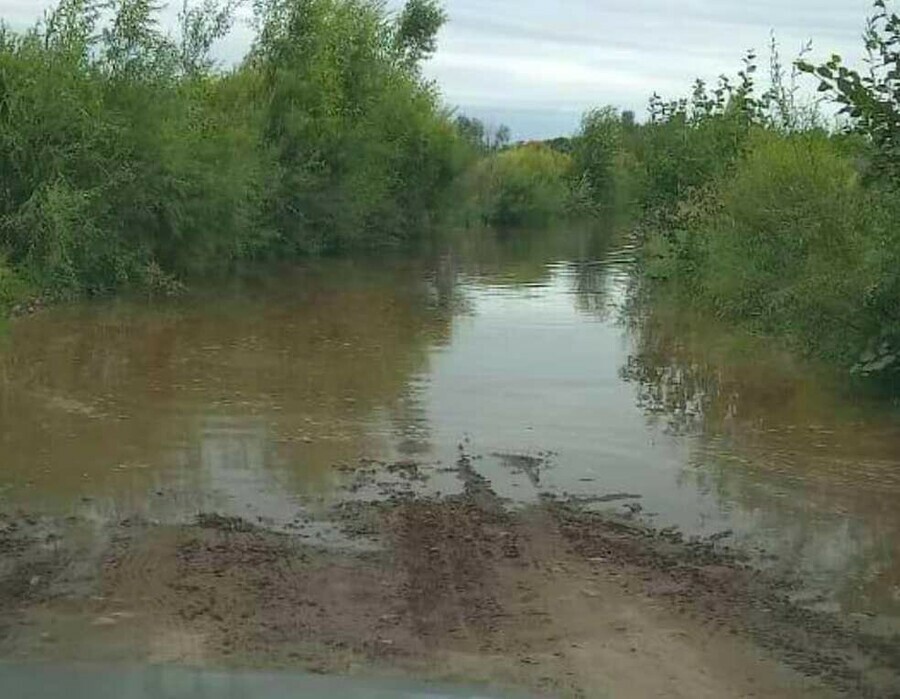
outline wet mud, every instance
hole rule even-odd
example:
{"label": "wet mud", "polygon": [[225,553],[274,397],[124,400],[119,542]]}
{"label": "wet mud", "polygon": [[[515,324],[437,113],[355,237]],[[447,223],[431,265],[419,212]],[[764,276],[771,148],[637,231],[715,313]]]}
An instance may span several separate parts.
{"label": "wet mud", "polygon": [[[376,481],[384,471],[396,477],[377,500],[342,500],[327,512],[329,522],[364,547],[337,547],[305,530],[306,516],[293,528],[277,530],[240,518],[205,512],[184,525],[162,524],[131,518],[106,525],[103,536],[79,536],[89,525],[76,519],[55,522],[18,512],[0,515],[0,651],[5,658],[95,661],[140,661],[210,667],[274,667],[343,675],[397,675],[525,690],[544,697],[900,696],[900,639],[869,636],[852,622],[806,608],[793,599],[796,583],[756,569],[728,545],[728,535],[686,541],[677,531],[653,529],[638,518],[595,510],[596,502],[544,495],[536,504],[514,506],[498,497],[469,455],[461,452],[454,467],[463,488],[456,495],[418,496],[413,486],[424,477],[414,462],[360,467],[360,479]],[[517,463],[526,468],[539,480],[536,463]],[[609,501],[635,496],[611,493]]]}

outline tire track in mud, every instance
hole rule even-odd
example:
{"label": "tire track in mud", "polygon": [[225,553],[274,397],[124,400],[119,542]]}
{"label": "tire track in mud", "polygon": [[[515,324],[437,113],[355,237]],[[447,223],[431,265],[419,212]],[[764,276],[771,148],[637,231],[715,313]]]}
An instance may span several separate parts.
{"label": "tire track in mud", "polygon": [[[388,488],[386,501],[341,503],[332,510],[333,521],[353,537],[376,537],[382,548],[372,551],[338,550],[312,544],[300,534],[274,532],[239,519],[209,513],[187,526],[152,525],[138,520],[120,521],[95,584],[84,588],[83,608],[86,615],[85,642],[68,650],[78,660],[98,644],[128,641],[137,660],[220,666],[300,668],[321,673],[405,674],[425,678],[481,682],[560,696],[675,697],[717,699],[730,696],[827,697],[835,690],[858,697],[895,697],[900,686],[900,645],[865,636],[825,615],[816,615],[790,602],[788,585],[750,569],[714,542],[684,542],[678,535],[592,512],[586,504],[545,497],[532,506],[509,508],[462,450],[454,467],[463,487],[458,495],[419,498],[403,487]],[[0,624],[36,603],[35,597],[18,585],[0,606]],[[16,554],[24,565],[42,561],[27,545]],[[91,626],[98,619],[110,620],[110,628]],[[65,576],[64,567],[47,575]]]}
{"label": "tire track in mud", "polygon": [[749,639],[804,676],[819,678],[840,692],[856,697],[900,697],[900,638],[876,637],[840,620],[837,615],[807,609],[790,598],[797,584],[746,565],[737,554],[719,548],[715,539],[684,541],[678,532],[653,529],[586,510],[571,503],[546,498],[545,506],[574,552],[588,560],[594,560],[622,571],[627,585],[665,603],[678,614],[699,618],[705,624]]}
{"label": "tire track in mud", "polygon": [[486,651],[493,646],[492,638],[504,613],[497,596],[493,562],[498,555],[509,558],[518,557],[518,547],[515,535],[510,530],[510,518],[487,481],[476,472],[469,457],[462,453],[457,463],[458,474],[464,485],[463,494],[442,499],[403,499],[387,512],[385,519],[390,538],[394,567],[404,575],[400,592],[405,604],[404,615],[411,628],[428,644],[445,643],[446,634],[458,641],[463,635]]}
{"label": "tire track in mud", "polygon": [[21,618],[22,607],[44,603],[57,594],[53,589],[53,585],[72,560],[72,554],[61,543],[62,537],[58,524],[50,520],[22,513],[14,514],[0,513],[0,643],[6,641]]}

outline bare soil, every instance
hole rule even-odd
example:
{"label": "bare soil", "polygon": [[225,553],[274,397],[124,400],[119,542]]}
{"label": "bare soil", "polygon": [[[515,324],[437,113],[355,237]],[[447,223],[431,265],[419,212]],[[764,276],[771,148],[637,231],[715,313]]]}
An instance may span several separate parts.
{"label": "bare soil", "polygon": [[[807,610],[791,602],[791,585],[752,568],[716,541],[683,541],[676,532],[655,531],[639,523],[592,512],[586,505],[549,498],[517,510],[500,501],[463,453],[456,467],[465,491],[450,497],[416,497],[400,488],[384,501],[342,503],[331,516],[351,537],[379,546],[337,550],[299,532],[277,532],[237,519],[208,514],[185,526],[156,525],[139,521],[120,521],[102,542],[59,532],[78,526],[14,514],[0,518],[0,656],[52,660],[135,660],[208,666],[283,667],[323,673],[412,676],[526,690],[541,696],[586,697],[900,697],[900,642],[869,636],[838,618]],[[397,471],[418,479],[416,468],[407,464]]]}

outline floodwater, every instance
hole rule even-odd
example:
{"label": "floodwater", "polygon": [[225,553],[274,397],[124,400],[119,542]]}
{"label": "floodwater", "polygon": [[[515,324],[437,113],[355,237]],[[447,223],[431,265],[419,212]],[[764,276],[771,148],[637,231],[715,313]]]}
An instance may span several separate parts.
{"label": "floodwater", "polygon": [[[501,496],[525,503],[543,493],[595,496],[630,494],[602,505],[693,534],[722,534],[764,562],[802,574],[811,603],[839,610],[886,630],[900,628],[900,417],[883,403],[861,397],[822,370],[696,317],[691,309],[633,304],[632,251],[604,236],[562,231],[553,234],[467,237],[418,254],[387,259],[326,260],[211,287],[177,300],[119,300],[56,308],[12,323],[0,340],[0,508],[86,516],[99,523],[134,515],[179,522],[209,509],[275,524],[349,496],[345,487],[360,460],[415,460],[434,475],[428,487],[450,492],[460,486],[444,469],[463,448]],[[523,457],[541,456],[543,468],[522,468]]]}

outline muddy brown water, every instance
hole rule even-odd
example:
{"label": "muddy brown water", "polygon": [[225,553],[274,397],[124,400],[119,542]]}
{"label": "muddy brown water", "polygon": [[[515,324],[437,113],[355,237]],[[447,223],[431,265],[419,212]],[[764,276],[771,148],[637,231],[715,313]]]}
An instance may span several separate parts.
{"label": "muddy brown water", "polygon": [[661,527],[676,526],[690,535],[720,534],[761,562],[803,577],[808,604],[854,616],[876,630],[900,631],[900,418],[884,404],[852,391],[825,371],[696,316],[692,309],[631,304],[633,251],[607,238],[561,231],[552,235],[466,238],[420,254],[373,260],[326,260],[204,288],[176,300],[121,300],[60,307],[12,323],[0,341],[0,509],[85,517],[99,524],[136,515],[164,522],[186,521],[204,510],[280,525],[305,512],[349,496],[345,487],[360,460],[416,462],[431,478],[420,487],[452,494],[461,485],[447,469],[463,446],[500,496],[525,504],[545,493],[595,498],[597,507],[636,514]]}

